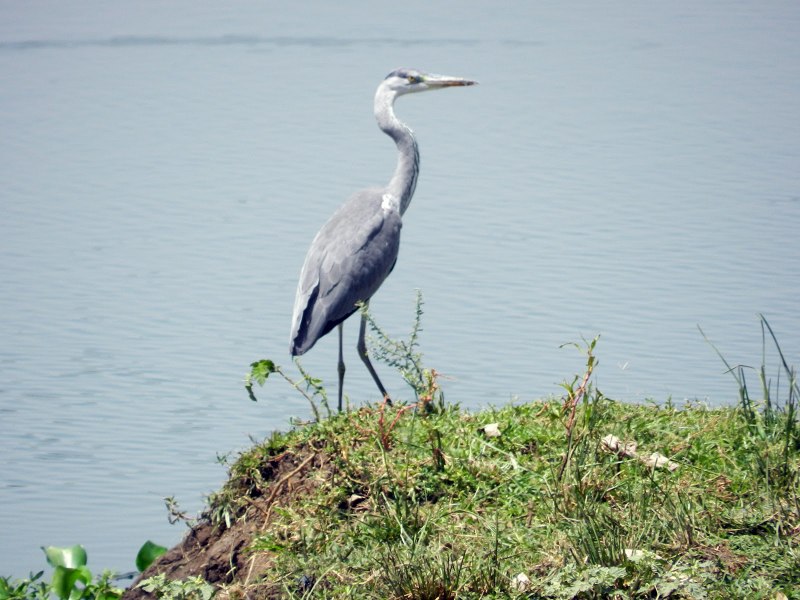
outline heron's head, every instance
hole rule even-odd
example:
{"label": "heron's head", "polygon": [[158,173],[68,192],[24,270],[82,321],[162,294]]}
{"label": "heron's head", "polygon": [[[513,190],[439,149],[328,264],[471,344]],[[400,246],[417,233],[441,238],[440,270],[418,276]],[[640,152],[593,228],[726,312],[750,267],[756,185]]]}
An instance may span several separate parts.
{"label": "heron's head", "polygon": [[414,69],[400,68],[389,73],[381,84],[398,95],[445,88],[455,86],[467,86],[474,85],[478,82],[461,78],[427,73],[421,72]]}

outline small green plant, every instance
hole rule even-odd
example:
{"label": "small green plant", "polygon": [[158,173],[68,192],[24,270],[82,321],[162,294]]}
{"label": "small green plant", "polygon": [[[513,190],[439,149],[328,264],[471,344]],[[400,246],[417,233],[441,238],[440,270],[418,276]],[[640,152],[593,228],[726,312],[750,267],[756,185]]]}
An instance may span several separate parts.
{"label": "small green plant", "polygon": [[32,573],[28,578],[12,581],[4,577],[0,577],[0,600],[46,600],[50,598],[50,586],[45,582],[41,580],[44,573],[42,570],[35,574]]}
{"label": "small green plant", "polygon": [[83,598],[94,598],[98,600],[112,600],[120,597],[123,590],[113,587],[110,583],[112,573],[104,572],[95,582],[87,565],[87,554],[83,546],[77,545],[69,547],[42,547],[48,563],[54,569],[50,585],[56,596],[62,600],[75,600]]}
{"label": "small green plant", "polygon": [[405,555],[387,554],[380,559],[381,581],[387,591],[387,597],[396,598],[412,598],[418,600],[454,600],[463,596],[462,592],[468,575],[465,563],[467,559],[465,554],[457,554],[450,550],[442,549],[435,551],[429,547],[424,546],[410,549]]}
{"label": "small green plant", "polygon": [[[565,382],[561,384],[567,394],[563,404],[563,412],[566,418],[564,425],[567,438],[567,450],[563,458],[556,478],[559,483],[562,479],[565,471],[574,453],[576,440],[575,435],[576,417],[578,405],[582,402],[587,403],[592,390],[590,383],[597,361],[594,353],[599,336],[589,342],[585,342],[586,367],[582,377],[576,375],[571,382]],[[598,391],[594,400],[595,404],[603,397]],[[577,349],[582,350],[579,345],[573,344]],[[591,412],[587,412],[590,417]]]}
{"label": "small green plant", "polygon": [[591,566],[584,568],[569,564],[554,573],[542,583],[539,591],[542,597],[555,600],[566,600],[578,598],[621,598],[626,596],[613,594],[620,588],[619,583],[627,574],[625,569],[620,567]]}
{"label": "small green plant", "polygon": [[397,370],[414,392],[416,402],[430,403],[436,399],[441,406],[443,402],[443,395],[436,381],[438,376],[436,371],[425,369],[423,365],[423,355],[419,348],[419,336],[422,330],[421,321],[423,313],[423,299],[421,291],[417,289],[416,294],[414,317],[409,335],[407,340],[396,339],[389,336],[377,323],[369,311],[366,304],[360,304],[361,313],[367,321],[374,336],[369,339],[373,344],[373,351],[377,360]]}
{"label": "small green plant", "polygon": [[295,380],[288,376],[282,368],[269,359],[261,359],[250,364],[251,370],[245,377],[245,388],[251,401],[258,401],[253,389],[253,382],[263,386],[270,375],[275,374],[279,375],[306,398],[317,422],[321,420],[318,403],[325,409],[328,417],[332,414],[329,405],[326,392],[321,379],[312,377],[302,366],[299,360],[295,359],[295,364],[300,372],[301,380]]}
{"label": "small green plant", "polygon": [[209,600],[215,595],[215,588],[207,582],[201,576],[190,577],[184,580],[168,580],[164,574],[160,574],[142,581],[137,585],[150,594],[151,593],[161,600]]}
{"label": "small green plant", "polygon": [[[49,600],[53,595],[62,600],[117,600],[122,596],[123,590],[113,584],[117,578],[113,572],[105,570],[101,575],[94,577],[88,567],[88,556],[83,546],[76,545],[68,547],[60,547],[50,546],[42,548],[48,563],[54,570],[50,582],[42,581],[43,570],[25,579],[12,581],[8,578],[0,577],[0,600]],[[140,549],[136,558],[137,569],[142,572],[167,549],[148,540]]]}
{"label": "small green plant", "polygon": [[[795,367],[789,365],[774,332],[765,317],[760,314],[760,322],[762,334],[762,362],[757,369],[740,365],[732,366],[708,338],[701,332],[720,358],[737,383],[739,394],[738,410],[751,435],[751,442],[757,450],[751,455],[754,472],[769,490],[794,491],[797,506],[797,487],[800,482],[797,465],[793,459],[800,446],[800,427],[798,423],[798,402],[800,398],[800,385]],[[768,375],[767,358],[767,337],[772,340],[779,364],[774,380]],[[756,393],[749,388],[746,373],[750,370],[756,370],[760,384]],[[800,515],[800,506],[794,508]]]}
{"label": "small green plant", "polygon": [[181,509],[178,501],[174,496],[170,496],[163,499],[168,513],[167,518],[170,524],[174,524],[180,522],[182,522],[189,526],[193,526],[196,522],[196,519],[186,512]]}

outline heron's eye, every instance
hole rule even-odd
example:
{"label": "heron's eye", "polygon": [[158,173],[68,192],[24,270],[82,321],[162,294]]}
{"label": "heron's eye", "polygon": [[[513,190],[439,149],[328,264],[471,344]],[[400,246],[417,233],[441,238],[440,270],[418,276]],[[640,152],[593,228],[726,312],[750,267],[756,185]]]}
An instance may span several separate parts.
{"label": "heron's eye", "polygon": [[411,75],[410,74],[407,78],[409,83],[414,84],[414,83],[418,83],[422,80],[419,77]]}

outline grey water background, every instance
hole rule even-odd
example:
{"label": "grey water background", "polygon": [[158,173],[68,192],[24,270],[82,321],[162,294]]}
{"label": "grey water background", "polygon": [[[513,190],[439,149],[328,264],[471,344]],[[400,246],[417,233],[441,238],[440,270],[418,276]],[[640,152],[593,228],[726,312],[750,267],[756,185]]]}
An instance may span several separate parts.
{"label": "grey water background", "polygon": [[[733,363],[761,363],[760,311],[766,315],[795,365],[800,344],[797,304],[800,197],[800,8],[797,2],[542,3],[502,2],[304,3],[252,2],[0,2],[0,451],[0,575],[24,576],[44,565],[39,545],[85,544],[92,569],[132,570],[135,552],[146,538],[171,546],[186,528],[168,525],[162,498],[172,496],[194,514],[226,477],[217,459],[311,414],[305,400],[280,381],[270,381],[253,404],[241,385],[250,361],[268,356],[295,373],[287,354],[289,323],[297,275],[312,236],[334,209],[355,189],[385,183],[395,166],[395,148],[374,124],[371,101],[376,85],[391,68],[407,66],[478,79],[480,86],[401,98],[396,111],[419,135],[423,167],[414,201],[406,215],[399,265],[372,302],[373,314],[392,335],[403,336],[411,325],[416,287],[425,295],[422,347],[428,365],[440,370],[447,399],[473,409],[558,395],[560,382],[582,369],[583,356],[562,344],[600,335],[597,385],[610,397],[626,401],[733,403],[736,385],[696,328],[699,324]],[[374,386],[355,356],[355,324],[347,325],[347,393],[354,405],[376,400]],[[305,367],[335,388],[336,338],[330,335],[302,360]],[[399,376],[380,368],[392,394],[409,398]]]}

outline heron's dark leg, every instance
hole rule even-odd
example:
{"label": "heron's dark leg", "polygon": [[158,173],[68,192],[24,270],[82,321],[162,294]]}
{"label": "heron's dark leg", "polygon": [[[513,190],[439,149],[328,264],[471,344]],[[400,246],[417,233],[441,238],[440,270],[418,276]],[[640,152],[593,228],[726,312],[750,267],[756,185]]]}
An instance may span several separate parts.
{"label": "heron's dark leg", "polygon": [[343,404],[343,385],[345,370],[345,366],[343,358],[343,325],[341,322],[338,326],[339,334],[339,349],[338,372],[339,379],[338,400],[338,409],[341,413]]}
{"label": "heron's dark leg", "polygon": [[382,394],[385,401],[391,405],[391,400],[385,388],[381,382],[374,368],[369,359],[365,341],[366,326],[367,322],[366,317],[362,312],[359,336],[358,338],[357,349],[362,360],[366,366],[377,386]]}

